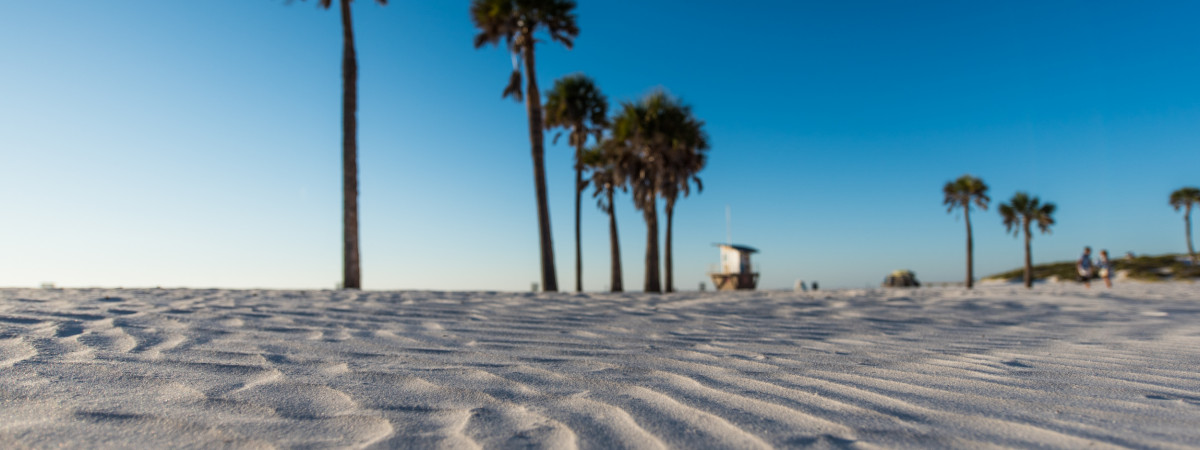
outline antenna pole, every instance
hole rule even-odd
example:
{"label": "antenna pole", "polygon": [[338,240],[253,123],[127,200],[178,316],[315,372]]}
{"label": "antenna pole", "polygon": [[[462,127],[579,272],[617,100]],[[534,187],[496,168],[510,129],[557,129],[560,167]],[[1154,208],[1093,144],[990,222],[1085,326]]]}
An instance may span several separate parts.
{"label": "antenna pole", "polygon": [[729,205],[726,206],[727,238],[727,244],[732,246],[732,240],[731,235],[732,237],[731,226],[731,210]]}

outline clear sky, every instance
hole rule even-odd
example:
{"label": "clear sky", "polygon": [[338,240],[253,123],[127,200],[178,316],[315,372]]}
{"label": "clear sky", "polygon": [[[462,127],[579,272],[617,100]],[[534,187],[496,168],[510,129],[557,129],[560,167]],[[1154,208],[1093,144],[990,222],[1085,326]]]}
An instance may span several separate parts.
{"label": "clear sky", "polygon": [[[1073,259],[1085,244],[1119,253],[1185,252],[1183,220],[1166,202],[1171,190],[1200,183],[1200,5],[1194,2],[875,2],[713,1],[581,0],[577,12],[581,32],[572,51],[549,41],[537,47],[538,79],[544,89],[564,75],[581,71],[593,77],[613,104],[636,99],[659,86],[682,98],[706,124],[712,145],[702,193],[683,200],[676,210],[675,275],[679,289],[695,289],[718,256],[711,244],[725,239],[725,206],[733,208],[733,241],[758,247],[763,288],[788,288],[798,278],[830,287],[875,286],[893,269],[912,268],[923,281],[962,281],[965,233],[961,214],[944,211],[941,186],[965,172],[982,177],[991,187],[992,209],[974,215],[977,275],[1017,268],[1023,261],[1021,241],[1005,234],[996,206],[1021,189],[1059,205],[1053,234],[1034,237],[1034,262]],[[340,155],[341,38],[338,12],[319,9],[313,1],[38,0],[0,4],[0,285],[329,288],[341,279]],[[500,96],[512,64],[502,48],[474,49],[468,1],[393,1],[386,7],[362,0],[353,3],[360,65],[360,209],[365,289],[527,290],[538,277],[536,214],[525,108]],[[574,286],[572,150],[547,138],[547,170],[559,285]],[[588,197],[583,213],[585,290],[607,289],[609,253],[606,217]],[[646,228],[627,195],[617,205],[626,287],[641,288]]]}

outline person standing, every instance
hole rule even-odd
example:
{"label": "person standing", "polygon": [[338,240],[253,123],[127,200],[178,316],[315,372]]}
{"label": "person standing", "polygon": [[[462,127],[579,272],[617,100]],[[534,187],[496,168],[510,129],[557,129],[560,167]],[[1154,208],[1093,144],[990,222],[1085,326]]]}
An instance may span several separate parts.
{"label": "person standing", "polygon": [[1107,250],[1100,250],[1100,257],[1097,266],[1099,270],[1099,275],[1104,281],[1107,288],[1112,288],[1112,278],[1114,270],[1111,262],[1110,262]]}
{"label": "person standing", "polygon": [[1091,257],[1091,248],[1086,246],[1085,246],[1083,254],[1077,262],[1077,271],[1079,275],[1079,280],[1083,282],[1086,288],[1090,288],[1090,278],[1091,280],[1093,267]]}

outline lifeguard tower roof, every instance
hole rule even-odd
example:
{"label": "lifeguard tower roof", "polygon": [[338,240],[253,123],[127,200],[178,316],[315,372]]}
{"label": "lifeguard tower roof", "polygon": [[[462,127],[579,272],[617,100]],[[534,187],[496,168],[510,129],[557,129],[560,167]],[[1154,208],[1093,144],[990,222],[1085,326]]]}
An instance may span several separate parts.
{"label": "lifeguard tower roof", "polygon": [[743,245],[733,244],[715,243],[712,245],[719,247],[727,247],[741,252],[754,253],[759,252],[755,248]]}

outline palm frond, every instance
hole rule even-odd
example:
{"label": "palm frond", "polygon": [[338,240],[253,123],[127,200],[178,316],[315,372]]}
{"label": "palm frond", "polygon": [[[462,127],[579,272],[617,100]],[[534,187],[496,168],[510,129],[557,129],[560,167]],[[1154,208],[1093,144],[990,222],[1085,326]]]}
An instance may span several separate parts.
{"label": "palm frond", "polygon": [[1048,202],[1039,208],[1034,218],[1038,225],[1039,230],[1043,233],[1047,234],[1051,234],[1050,227],[1055,224],[1055,222],[1052,216],[1056,209],[1056,204]]}
{"label": "palm frond", "polygon": [[582,74],[571,74],[557,80],[554,85],[548,92],[544,110],[545,115],[544,126],[548,129],[557,127],[572,128],[572,145],[585,141],[588,134],[595,134],[598,140],[607,124],[607,99],[599,90],[592,79]]}
{"label": "palm frond", "polygon": [[472,19],[479,31],[474,40],[475,49],[488,44],[498,45],[501,40],[511,41],[516,30],[512,21],[513,7],[511,0],[474,0],[470,8],[470,14]]}
{"label": "palm frond", "polygon": [[[474,39],[474,48],[480,48],[487,44],[498,45],[501,40],[505,41],[509,50],[515,54],[526,48],[532,49],[537,40],[533,35],[541,28],[550,33],[552,39],[561,42],[569,48],[572,46],[572,40],[579,32],[574,13],[575,2],[568,0],[473,0],[470,9],[470,14],[475,25],[479,32]],[[510,78],[510,84],[506,87],[503,97],[511,95],[518,101],[522,100],[518,87],[514,89]]]}
{"label": "palm frond", "polygon": [[943,186],[944,199],[943,203],[947,208],[948,213],[957,208],[968,208],[973,204],[983,210],[987,210],[990,199],[987,194],[988,186],[980,179],[969,174],[965,174],[955,180],[948,182]]}
{"label": "palm frond", "polygon": [[522,82],[522,76],[520,70],[513,70],[508,84],[502,94],[502,99],[511,96],[518,102],[523,102],[523,91],[521,86]]}
{"label": "palm frond", "polygon": [[1007,204],[1000,204],[1000,213],[1007,231],[1019,235],[1020,230],[1017,225],[1026,226],[1036,223],[1040,232],[1047,234],[1051,232],[1050,227],[1055,224],[1053,216],[1057,206],[1053,203],[1041,203],[1040,197],[1032,196],[1025,192],[1016,192]]}
{"label": "palm frond", "polygon": [[1171,193],[1169,201],[1170,205],[1173,206],[1176,211],[1186,207],[1190,208],[1190,204],[1200,204],[1200,188],[1192,187],[1183,187]]}
{"label": "palm frond", "polygon": [[697,173],[703,169],[707,160],[705,152],[709,149],[708,137],[703,130],[703,123],[692,115],[691,108],[662,91],[658,89],[638,101],[622,103],[621,109],[611,122],[611,136],[606,142],[621,149],[621,154],[626,155],[621,164],[635,193],[635,206],[642,208],[655,198],[662,197],[672,204],[678,197],[691,195],[691,182],[701,183]]}
{"label": "palm frond", "polygon": [[1006,228],[1006,232],[1013,232],[1016,236],[1018,233],[1013,231],[1019,222],[1019,219],[1015,210],[1010,204],[1001,204],[999,207],[999,211],[1003,219],[1003,223]]}

